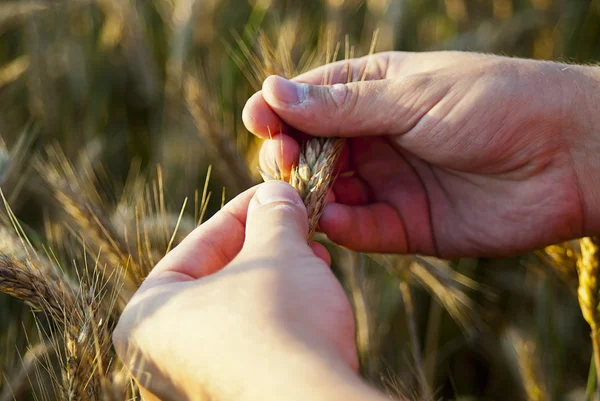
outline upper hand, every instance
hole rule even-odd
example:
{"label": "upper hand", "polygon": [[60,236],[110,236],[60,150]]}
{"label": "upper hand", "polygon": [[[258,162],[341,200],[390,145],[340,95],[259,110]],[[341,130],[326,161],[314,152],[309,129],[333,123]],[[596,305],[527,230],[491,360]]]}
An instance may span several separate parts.
{"label": "upper hand", "polygon": [[[335,201],[326,207],[319,226],[333,241],[356,250],[387,252],[416,252],[446,257],[505,255],[531,249],[600,230],[599,202],[600,174],[590,166],[596,164],[598,143],[591,134],[592,120],[596,117],[590,107],[599,105],[598,92],[586,89],[598,87],[598,69],[459,52],[417,53],[392,52],[324,66],[289,81],[271,76],[245,106],[243,117],[247,128],[258,136],[269,138],[269,132],[278,134],[264,143],[261,153],[262,168],[268,170],[276,162],[285,173],[297,159],[299,146],[295,138],[298,131],[319,136],[341,136],[349,139],[340,161],[340,176],[333,187]],[[346,84],[349,64],[354,81],[367,69],[367,81]],[[326,68],[334,86],[319,86]]]}

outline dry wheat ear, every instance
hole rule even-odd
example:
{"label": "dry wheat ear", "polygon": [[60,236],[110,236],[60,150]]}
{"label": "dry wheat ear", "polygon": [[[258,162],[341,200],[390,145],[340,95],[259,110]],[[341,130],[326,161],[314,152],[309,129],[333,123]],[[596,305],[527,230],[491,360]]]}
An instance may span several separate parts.
{"label": "dry wheat ear", "polygon": [[[307,209],[309,228],[308,242],[311,242],[317,229],[319,219],[326,203],[327,196],[335,178],[335,167],[339,156],[344,144],[344,140],[339,138],[313,138],[302,143],[298,164],[292,167],[289,182],[299,193]],[[274,162],[275,170],[271,173],[260,170],[261,175],[265,181],[274,180],[284,180],[283,175]]]}

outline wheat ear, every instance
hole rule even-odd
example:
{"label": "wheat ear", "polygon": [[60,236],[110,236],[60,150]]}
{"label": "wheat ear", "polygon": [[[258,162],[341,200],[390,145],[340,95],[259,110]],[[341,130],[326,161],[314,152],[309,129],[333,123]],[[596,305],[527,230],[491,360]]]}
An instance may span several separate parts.
{"label": "wheat ear", "polygon": [[597,379],[600,384],[600,339],[599,335],[600,315],[600,295],[598,277],[600,262],[600,241],[598,237],[588,237],[580,240],[581,254],[577,264],[579,276],[578,299],[583,316],[590,326],[594,357],[594,361],[596,368]]}
{"label": "wheat ear", "polygon": [[[335,178],[335,166],[344,143],[344,139],[336,138],[314,138],[303,142],[300,152],[298,164],[292,167],[289,183],[298,191],[307,209],[309,228],[308,239],[311,243],[326,202],[327,195]],[[284,180],[283,176],[276,163],[273,163],[274,170],[271,174],[258,168],[264,180]]]}
{"label": "wheat ear", "polygon": [[305,142],[301,149],[298,165],[293,168],[291,174],[290,183],[299,193],[306,207],[309,221],[309,241],[311,241],[317,228],[318,222],[326,203],[326,198],[333,182],[336,163],[344,143],[343,139],[335,138],[315,138]]}
{"label": "wheat ear", "polygon": [[60,323],[65,323],[65,317],[69,311],[74,307],[74,302],[72,294],[65,286],[58,282],[49,280],[39,272],[33,269],[23,260],[16,258],[11,258],[5,255],[0,254],[0,291],[17,298],[27,303],[36,310],[43,311],[49,314],[51,318]]}

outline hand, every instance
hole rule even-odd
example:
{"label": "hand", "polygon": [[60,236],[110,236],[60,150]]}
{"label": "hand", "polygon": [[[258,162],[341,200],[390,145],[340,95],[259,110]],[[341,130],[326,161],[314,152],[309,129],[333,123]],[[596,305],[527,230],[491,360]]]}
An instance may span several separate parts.
{"label": "hand", "polygon": [[[269,139],[269,132],[279,134],[264,143],[261,153],[261,167],[269,172],[275,161],[286,174],[299,155],[298,131],[318,136],[339,136],[348,138],[348,145],[340,158],[340,175],[333,188],[336,201],[326,206],[319,227],[332,240],[344,246],[361,251],[421,253],[446,257],[507,255],[595,232],[600,232],[600,176],[598,164],[598,138],[593,136],[594,120],[600,112],[599,69],[459,52],[417,53],[394,52],[323,66],[289,81],[278,77],[268,77],[261,90],[248,100],[243,115],[246,127],[256,135]],[[348,66],[355,82],[366,68],[368,81],[347,83]],[[329,71],[333,86],[318,86],[325,71]]]}
{"label": "hand", "polygon": [[329,268],[329,255],[322,245],[307,246],[308,227],[306,211],[294,188],[282,182],[271,182],[252,189],[239,196],[191,234],[156,266],[126,308],[114,333],[114,343],[119,356],[131,370],[141,386],[145,400],[206,400],[293,400],[365,399],[378,396],[358,379],[353,317],[350,306],[341,286]]}

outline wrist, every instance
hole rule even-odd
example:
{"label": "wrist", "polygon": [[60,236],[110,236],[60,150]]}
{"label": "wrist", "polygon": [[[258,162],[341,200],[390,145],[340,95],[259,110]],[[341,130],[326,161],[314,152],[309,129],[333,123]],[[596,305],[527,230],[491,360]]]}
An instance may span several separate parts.
{"label": "wrist", "polygon": [[565,124],[563,131],[566,137],[581,197],[583,217],[583,231],[580,235],[592,235],[600,233],[600,90],[600,67],[562,65],[561,71],[563,75],[563,98],[568,116],[563,120]]}
{"label": "wrist", "polygon": [[336,400],[353,401],[382,401],[386,399],[382,394],[370,386],[340,358],[327,357],[312,351],[299,359],[286,361],[286,366],[276,372],[272,371],[267,374],[260,375],[262,379],[259,386],[253,386],[254,392],[243,397],[244,401],[259,399],[267,401],[278,401],[284,399],[290,401],[332,401]]}
{"label": "wrist", "polygon": [[290,401],[331,401],[335,400],[354,401],[379,401],[388,400],[383,395],[366,384],[348,365],[345,361],[330,350],[317,346],[294,344],[290,346],[273,348],[269,346],[260,351],[256,349],[232,362],[240,369],[229,370],[230,374],[227,381],[219,383],[197,382],[202,388],[192,389],[188,388],[185,392],[190,400],[205,399],[197,395],[203,393],[220,400],[252,401],[256,400],[271,401],[285,400]]}

